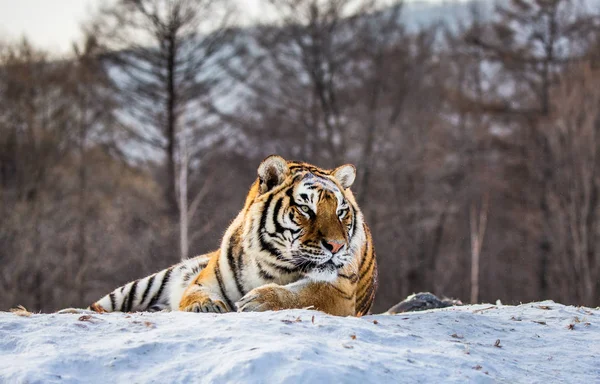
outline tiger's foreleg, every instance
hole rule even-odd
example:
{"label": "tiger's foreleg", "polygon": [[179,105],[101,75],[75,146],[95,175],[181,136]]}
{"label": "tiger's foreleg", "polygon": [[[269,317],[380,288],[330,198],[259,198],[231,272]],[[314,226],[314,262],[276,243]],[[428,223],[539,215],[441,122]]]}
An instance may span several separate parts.
{"label": "tiger's foreleg", "polygon": [[333,282],[318,282],[305,279],[286,285],[269,284],[256,288],[249,292],[236,303],[239,312],[291,309],[298,309],[311,307],[329,314],[341,316],[354,316],[356,312],[356,283],[339,278]]}
{"label": "tiger's foreleg", "polygon": [[204,312],[223,313],[232,311],[232,306],[224,296],[221,280],[219,276],[218,261],[218,254],[212,258],[206,267],[188,287],[185,291],[179,304],[179,310],[190,312]]}

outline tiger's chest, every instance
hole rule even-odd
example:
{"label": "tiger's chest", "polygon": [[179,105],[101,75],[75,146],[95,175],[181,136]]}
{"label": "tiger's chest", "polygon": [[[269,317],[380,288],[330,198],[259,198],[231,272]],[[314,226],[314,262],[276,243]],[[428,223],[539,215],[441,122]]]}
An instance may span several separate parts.
{"label": "tiger's chest", "polygon": [[261,286],[272,283],[280,285],[286,285],[297,281],[304,277],[302,273],[276,263],[270,255],[266,257],[258,253],[244,253],[233,259],[227,257],[227,253],[221,253],[219,263],[219,272],[222,277],[223,292],[230,300],[237,301],[247,293],[252,290]]}

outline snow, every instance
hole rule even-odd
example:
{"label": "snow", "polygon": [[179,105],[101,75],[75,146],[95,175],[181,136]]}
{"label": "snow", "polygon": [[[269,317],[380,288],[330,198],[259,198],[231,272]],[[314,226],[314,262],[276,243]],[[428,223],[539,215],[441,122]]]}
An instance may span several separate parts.
{"label": "snow", "polygon": [[342,318],[308,310],[255,313],[203,314],[177,312],[88,314],[34,314],[27,318],[4,312],[0,313],[0,382],[54,383],[103,382],[141,383],[218,382],[270,383],[389,382],[417,383],[422,382],[525,382],[530,383],[569,382],[590,383],[600,381],[600,309],[567,306],[546,301],[515,306],[485,304],[389,315],[372,315],[359,318]]}

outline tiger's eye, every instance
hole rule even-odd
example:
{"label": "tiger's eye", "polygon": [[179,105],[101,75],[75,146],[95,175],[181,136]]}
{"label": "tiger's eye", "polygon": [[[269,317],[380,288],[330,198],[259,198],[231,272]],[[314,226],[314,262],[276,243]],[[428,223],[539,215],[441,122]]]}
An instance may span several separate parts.
{"label": "tiger's eye", "polygon": [[307,213],[311,210],[306,206],[301,206],[301,210],[306,213]]}

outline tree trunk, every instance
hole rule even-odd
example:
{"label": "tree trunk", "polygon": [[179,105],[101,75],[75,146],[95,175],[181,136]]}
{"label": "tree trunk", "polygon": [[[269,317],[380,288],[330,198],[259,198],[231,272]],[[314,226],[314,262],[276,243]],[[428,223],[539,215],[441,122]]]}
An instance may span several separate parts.
{"label": "tree trunk", "polygon": [[470,215],[471,241],[471,285],[470,302],[475,305],[479,299],[480,288],[479,284],[480,262],[480,254],[487,224],[488,202],[488,196],[486,195],[483,200],[478,215],[476,212],[476,208],[474,204],[471,204]]}
{"label": "tree trunk", "polygon": [[82,282],[85,281],[85,273],[82,272],[86,265],[87,255],[87,246],[86,242],[87,230],[87,215],[86,211],[87,187],[86,160],[87,122],[86,116],[87,112],[87,105],[84,94],[82,103],[79,132],[79,155],[80,159],[79,170],[79,185],[78,208],[79,213],[78,222],[78,231],[79,259],[77,265],[75,265],[76,273],[72,275],[76,276],[75,280],[75,288],[79,293],[79,297],[80,303],[84,301],[85,292]]}
{"label": "tree trunk", "polygon": [[178,204],[176,194],[176,163],[175,159],[176,153],[175,144],[176,146],[177,122],[177,113],[176,108],[177,98],[175,86],[176,56],[176,38],[173,31],[168,40],[167,75],[167,87],[166,114],[167,118],[166,125],[166,134],[167,146],[166,150],[167,162],[167,180],[165,193],[169,210],[172,217],[176,217],[178,213]]}
{"label": "tree trunk", "polygon": [[182,261],[188,258],[189,252],[189,243],[188,238],[189,228],[188,205],[188,165],[189,159],[188,154],[187,141],[185,135],[182,135],[180,147],[181,160],[179,176],[179,205],[180,227],[180,257]]}

